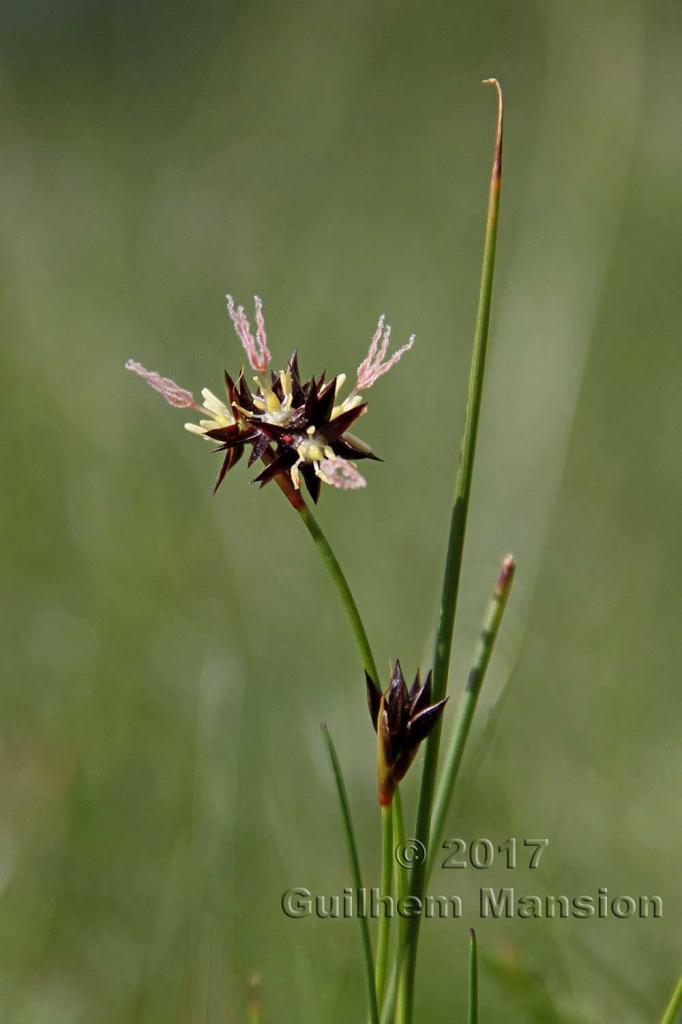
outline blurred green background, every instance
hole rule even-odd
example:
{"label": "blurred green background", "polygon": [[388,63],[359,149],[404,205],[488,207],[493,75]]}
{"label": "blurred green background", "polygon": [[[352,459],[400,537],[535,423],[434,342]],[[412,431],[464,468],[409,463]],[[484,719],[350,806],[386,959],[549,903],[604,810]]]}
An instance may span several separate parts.
{"label": "blurred green background", "polygon": [[[214,500],[209,495],[217,465],[204,445],[182,431],[183,418],[122,368],[131,355],[193,389],[220,388],[223,368],[238,369],[242,355],[224,310],[223,295],[263,295],[271,346],[279,362],[297,345],[304,372],[353,370],[364,354],[379,312],[386,311],[397,343],[416,331],[414,351],[375,389],[361,433],[386,460],[369,468],[366,492],[323,494],[319,515],[351,580],[382,667],[398,654],[407,672],[428,660],[463,411],[494,127],[494,94],[478,82],[495,73],[506,87],[507,119],[501,231],[489,370],[452,677],[459,690],[501,556],[512,549],[519,573],[446,835],[551,839],[538,871],[437,872],[431,891],[462,894],[470,914],[424,928],[417,1020],[462,1020],[467,926],[477,924],[483,957],[482,1020],[642,1023],[657,1019],[679,967],[680,691],[680,326],[682,12],[676,1],[466,2],[381,0],[162,4],[73,0],[6,0],[0,46],[3,444],[0,790],[0,1018],[8,1024],[244,1022],[248,974],[263,972],[264,1021],[284,1024],[362,1020],[364,989],[354,921],[286,920],[279,899],[290,885],[333,894],[350,884],[335,796],[317,727],[327,720],[344,763],[369,885],[375,883],[378,847],[373,743],[356,652],[317,553],[275,486],[258,492],[241,464]],[[659,894],[663,920],[477,921],[475,893],[489,884],[515,886],[518,892]],[[412,810],[418,772],[404,786]]]}

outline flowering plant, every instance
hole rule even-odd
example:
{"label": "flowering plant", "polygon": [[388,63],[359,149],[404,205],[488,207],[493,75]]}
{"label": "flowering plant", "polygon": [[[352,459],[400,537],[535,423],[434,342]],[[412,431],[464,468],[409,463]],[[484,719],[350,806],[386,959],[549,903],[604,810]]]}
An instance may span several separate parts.
{"label": "flowering plant", "polygon": [[[184,424],[189,432],[213,443],[222,460],[214,487],[214,494],[248,448],[248,464],[263,463],[253,482],[262,485],[275,480],[313,538],[336,585],[355,637],[365,674],[368,708],[376,734],[378,794],[382,827],[381,894],[422,900],[431,865],[427,852],[443,823],[514,573],[512,557],[505,560],[488,612],[472,670],[462,698],[436,791],[441,726],[447,699],[448,671],[484,375],[498,217],[502,145],[502,94],[497,80],[490,80],[498,92],[498,120],[491,180],[480,295],[463,437],[451,523],[433,665],[422,683],[419,671],[409,691],[398,659],[383,693],[366,630],[348,583],[331,546],[301,492],[301,483],[316,504],[323,484],[341,490],[359,490],[367,485],[356,463],[379,458],[351,429],[367,410],[364,394],[405,355],[414,344],[414,336],[389,355],[391,329],[381,315],[366,355],[358,367],[352,387],[344,396],[345,373],[326,380],[324,374],[302,377],[296,351],[283,369],[273,371],[261,298],[255,296],[255,333],[242,306],[227,297],[227,309],[254,376],[249,383],[242,368],[235,378],[225,372],[225,399],[204,387],[200,403],[190,391],[132,359],[125,364],[174,407],[195,411],[200,419]],[[372,1024],[412,1024],[419,917],[410,917],[399,925],[391,968],[391,916],[379,919],[375,950],[365,916],[359,919],[367,987],[369,1015]],[[426,747],[414,840],[426,855],[415,862],[411,878],[394,852],[405,847],[400,785],[424,741]],[[355,887],[362,889],[357,843],[339,759],[328,729],[323,729],[340,801]],[[475,940],[472,936],[469,1021],[476,1020],[476,973]],[[252,1020],[260,1020],[258,989],[251,987],[250,1006]]]}
{"label": "flowering plant", "polygon": [[[347,581],[332,548],[302,494],[302,483],[315,504],[324,485],[341,490],[359,490],[367,485],[356,463],[379,458],[352,430],[368,409],[364,394],[412,348],[414,336],[389,355],[391,330],[381,315],[364,360],[359,365],[352,385],[344,397],[345,373],[326,380],[324,374],[302,377],[296,351],[281,370],[273,371],[261,299],[255,296],[255,333],[244,310],[227,297],[227,309],[254,376],[248,381],[242,368],[235,378],[226,372],[224,399],[204,387],[200,403],[189,390],[130,359],[126,366],[162,395],[171,406],[196,412],[200,420],[185,423],[186,430],[212,443],[222,459],[214,488],[214,494],[248,449],[248,465],[263,463],[253,481],[262,485],[274,480],[299,515],[321,553],[349,619],[365,673],[366,693],[371,722],[376,734],[378,798],[382,840],[380,893],[422,905],[439,839],[514,576],[515,562],[506,556],[492,594],[470,670],[440,764],[441,735],[446,704],[450,659],[483,387],[495,257],[502,165],[503,108],[499,82],[490,78],[498,93],[498,117],[489,195],[480,290],[462,442],[451,517],[432,667],[422,680],[419,670],[409,690],[398,659],[383,692],[365,627]],[[371,1024],[412,1024],[421,916],[418,912],[400,920],[393,943],[389,914],[379,919],[375,944],[365,915],[358,916]],[[356,893],[364,891],[355,832],[339,757],[326,725],[323,731],[336,784]],[[414,834],[412,871],[397,854],[407,848],[400,788],[423,743],[425,749]],[[478,976],[476,936],[471,932],[467,1024],[478,1021]],[[250,1019],[260,1022],[260,999],[255,978],[249,996]],[[682,1001],[681,982],[664,1017],[664,1024],[672,1024]]]}

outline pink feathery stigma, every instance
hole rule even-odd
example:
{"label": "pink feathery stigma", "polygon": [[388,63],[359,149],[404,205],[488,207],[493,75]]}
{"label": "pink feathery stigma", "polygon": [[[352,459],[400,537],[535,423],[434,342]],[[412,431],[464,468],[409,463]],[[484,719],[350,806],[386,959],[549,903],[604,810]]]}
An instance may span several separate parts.
{"label": "pink feathery stigma", "polygon": [[369,388],[383,375],[389,371],[414,344],[415,336],[411,336],[406,344],[396,351],[387,359],[387,355],[391,332],[391,327],[385,324],[385,318],[383,314],[379,319],[376,331],[373,336],[367,356],[358,368],[356,386],[356,390],[363,390]]}
{"label": "pink feathery stigma", "polygon": [[326,478],[328,483],[337,488],[345,490],[353,490],[366,487],[366,480],[350,462],[340,457],[336,457],[332,459],[325,459],[320,463],[320,467]]}
{"label": "pink feathery stigma", "polygon": [[268,348],[262,306],[262,301],[258,296],[254,296],[256,319],[256,338],[251,333],[250,324],[242,306],[235,308],[232,297],[227,295],[227,309],[235,328],[237,334],[244,348],[251,366],[257,372],[265,372],[271,363],[271,354]]}
{"label": "pink feathery stigma", "polygon": [[171,405],[178,408],[188,408],[197,405],[191,392],[181,387],[172,380],[161,376],[157,372],[146,369],[142,364],[129,358],[124,367],[143,379]]}
{"label": "pink feathery stigma", "polygon": [[256,321],[256,339],[259,351],[265,361],[265,365],[263,369],[267,369],[271,360],[271,354],[268,348],[264,321],[262,300],[258,296],[254,296]]}

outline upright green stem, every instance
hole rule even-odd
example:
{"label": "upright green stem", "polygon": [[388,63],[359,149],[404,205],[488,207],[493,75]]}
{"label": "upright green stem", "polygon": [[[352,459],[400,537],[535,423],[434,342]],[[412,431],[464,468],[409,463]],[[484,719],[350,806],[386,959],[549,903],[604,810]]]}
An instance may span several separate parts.
{"label": "upright green stem", "polygon": [[[340,763],[331,737],[327,728],[323,725],[322,730],[328,751],[339,798],[348,850],[351,872],[356,892],[356,899],[364,891],[359,858],[348,798]],[[379,1015],[375,987],[374,969],[368,919],[366,915],[362,914],[357,916],[361,935],[369,1002],[370,1020],[373,1024],[379,1024]]]}
{"label": "upright green stem", "polygon": [[475,929],[470,929],[470,935],[469,958],[469,987],[467,1013],[467,1024],[478,1024],[478,977],[477,944]]}
{"label": "upright green stem", "polygon": [[[392,804],[381,807],[381,823],[382,827],[380,896],[390,898],[392,894],[393,872],[393,811]],[[377,941],[375,979],[377,1003],[380,1011],[383,1004],[388,960],[391,918],[384,910],[379,919]]]}
{"label": "upright green stem", "polygon": [[[397,849],[404,849],[405,841],[405,832],[400,789],[398,785],[395,790],[392,803],[393,813],[393,842],[392,854],[396,862],[394,870],[396,898],[398,902],[403,901],[403,906],[409,890],[407,869],[399,860],[396,853]],[[389,1024],[394,1017],[396,998],[396,979],[399,967],[401,952],[404,948],[404,918],[399,914],[398,921],[398,940],[395,958],[392,965],[390,974],[385,981],[383,1003],[380,1007],[381,1017],[381,1024]]]}
{"label": "upright green stem", "polygon": [[[438,701],[446,695],[453,630],[457,600],[478,430],[488,336],[498,222],[503,132],[503,109],[501,88],[495,79],[489,79],[498,91],[498,121],[490,188],[481,280],[468,389],[464,428],[451,522],[433,664],[433,700]],[[432,804],[438,761],[441,727],[439,722],[427,742],[417,815],[416,836],[425,846],[429,842]],[[417,950],[421,915],[408,918],[406,933],[406,949],[400,977],[399,1024],[410,1024],[412,1018]],[[426,863],[415,867],[412,879],[412,894],[423,900],[426,877]]]}
{"label": "upright green stem", "polygon": [[681,976],[673,993],[670,1001],[661,1019],[660,1024],[677,1024],[678,1020],[678,1015],[682,1009],[682,976]]}
{"label": "upright green stem", "polygon": [[408,894],[407,868],[396,858],[396,851],[403,848],[405,843],[405,833],[400,788],[396,787],[393,799],[394,816],[393,843],[393,854],[396,859],[396,895],[398,900],[404,900]]}
{"label": "upright green stem", "polygon": [[[403,848],[405,843],[405,832],[399,790],[396,790],[394,798],[394,832],[393,841],[395,849]],[[396,894],[398,902],[404,903],[408,895],[409,887],[406,866],[399,865],[396,870]],[[404,955],[406,934],[406,926],[407,918],[400,915],[398,919],[398,944],[396,956],[396,970],[400,970],[400,958]],[[395,998],[395,975],[391,979],[392,983],[389,993],[389,1002]],[[398,1013],[402,1013],[402,1007],[398,1004]],[[397,995],[399,999],[403,996],[399,991]]]}
{"label": "upright green stem", "polygon": [[435,796],[431,826],[426,877],[426,885],[431,874],[439,840],[442,834],[444,821],[454,789],[478,700],[504,613],[515,571],[515,562],[511,556],[506,556],[486,612],[477,648],[460,704],[452,738],[447,750],[440,780]]}

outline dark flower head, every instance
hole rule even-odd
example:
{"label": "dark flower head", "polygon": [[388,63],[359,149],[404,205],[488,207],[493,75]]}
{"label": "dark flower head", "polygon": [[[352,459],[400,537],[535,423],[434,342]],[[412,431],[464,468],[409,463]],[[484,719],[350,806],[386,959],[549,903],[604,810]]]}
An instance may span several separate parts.
{"label": "dark flower head", "polygon": [[360,391],[368,389],[401,358],[414,342],[414,336],[388,358],[390,330],[381,317],[365,359],[358,368],[355,385],[344,399],[339,395],[347,378],[342,373],[327,382],[324,375],[301,380],[296,352],[292,355],[285,370],[270,372],[271,355],[267,344],[261,299],[255,297],[256,331],[254,338],[243,307],[235,308],[232,298],[227,296],[227,308],[252,368],[257,373],[252,391],[242,371],[236,381],[225,372],[226,402],[207,389],[202,390],[203,404],[195,402],[193,395],[173,382],[131,360],[125,366],[142,377],[173,406],[196,409],[202,416],[198,423],[187,423],[185,429],[217,444],[215,451],[225,453],[213,492],[221,485],[226,474],[241,458],[247,445],[251,447],[249,465],[262,458],[266,465],[253,481],[263,485],[279,474],[286,474],[297,492],[302,478],[314,502],[318,500],[321,482],[347,491],[364,487],[366,482],[354,465],[358,460],[378,458],[366,444],[350,433],[350,429],[367,408]]}
{"label": "dark flower head", "polygon": [[368,704],[371,720],[377,733],[379,801],[383,807],[390,803],[396,786],[405,775],[416,755],[420,743],[432,730],[440,718],[448,698],[431,705],[432,675],[430,671],[422,684],[418,670],[411,690],[407,688],[399,661],[397,661],[389,683],[383,694],[369,674],[365,672],[366,678]]}

